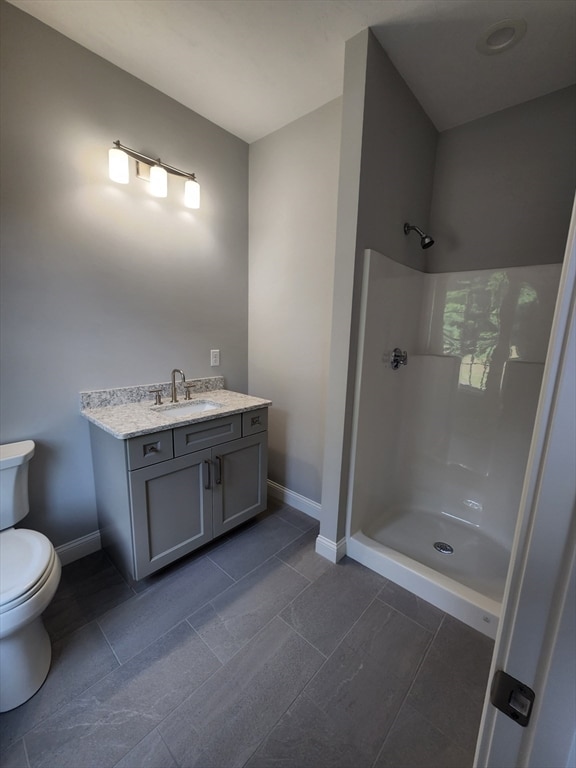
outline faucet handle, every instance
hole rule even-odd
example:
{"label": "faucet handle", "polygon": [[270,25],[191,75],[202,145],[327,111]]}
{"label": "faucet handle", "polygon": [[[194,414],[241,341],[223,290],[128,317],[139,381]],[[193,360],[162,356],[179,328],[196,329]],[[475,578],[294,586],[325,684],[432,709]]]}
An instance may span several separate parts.
{"label": "faucet handle", "polygon": [[195,384],[191,383],[184,382],[185,394],[185,400],[189,400],[191,399],[190,395],[191,389],[194,385]]}
{"label": "faucet handle", "polygon": [[162,387],[157,389],[148,389],[149,393],[154,394],[155,394],[155,405],[161,405],[162,403],[161,395],[162,391]]}

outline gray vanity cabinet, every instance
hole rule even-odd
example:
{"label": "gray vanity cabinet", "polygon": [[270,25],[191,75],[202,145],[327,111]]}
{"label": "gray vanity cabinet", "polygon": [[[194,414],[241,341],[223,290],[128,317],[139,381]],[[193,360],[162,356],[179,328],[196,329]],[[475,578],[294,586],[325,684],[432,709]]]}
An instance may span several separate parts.
{"label": "gray vanity cabinet", "polygon": [[213,450],[213,508],[212,513],[213,533],[215,537],[227,532],[266,508],[266,482],[261,480],[267,476],[266,445],[261,433],[256,435],[221,445]]}
{"label": "gray vanity cabinet", "polygon": [[266,508],[267,468],[267,408],[143,435],[127,440],[119,440],[91,424],[91,440],[99,522],[102,542],[122,572],[130,578],[139,580],[234,528]]}
{"label": "gray vanity cabinet", "polygon": [[135,571],[138,579],[148,575],[213,539],[212,518],[212,494],[206,480],[208,474],[206,462],[210,460],[210,450],[205,450],[129,472],[134,546]]}

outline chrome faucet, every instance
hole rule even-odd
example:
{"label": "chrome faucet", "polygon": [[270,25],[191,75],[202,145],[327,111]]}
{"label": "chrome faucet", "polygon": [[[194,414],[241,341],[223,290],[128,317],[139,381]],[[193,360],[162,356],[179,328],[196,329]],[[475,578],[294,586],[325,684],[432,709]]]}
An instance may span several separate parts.
{"label": "chrome faucet", "polygon": [[176,385],[176,374],[180,373],[181,377],[181,381],[185,382],[185,375],[182,370],[178,369],[173,369],[171,373],[171,402],[174,403],[178,402],[177,392]]}

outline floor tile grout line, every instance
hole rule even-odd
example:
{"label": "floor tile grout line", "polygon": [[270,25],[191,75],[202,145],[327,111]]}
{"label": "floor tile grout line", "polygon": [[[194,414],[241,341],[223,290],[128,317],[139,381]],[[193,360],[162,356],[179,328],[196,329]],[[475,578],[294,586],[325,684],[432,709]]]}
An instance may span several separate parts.
{"label": "floor tile grout line", "polygon": [[[266,734],[259,742],[257,746],[243,764],[244,767],[252,758],[261,746],[271,734],[278,724],[291,708],[299,697],[304,694],[306,688],[324,666],[328,659],[324,653],[317,648],[308,640],[304,637],[293,627],[281,617],[279,613],[273,618],[278,618],[283,623],[313,650],[321,655],[323,659],[318,669],[311,677],[297,694],[293,698],[269,729]],[[274,619],[271,619],[269,623]]]}
{"label": "floor tile grout line", "polygon": [[[411,705],[418,713],[430,726],[447,739],[449,743],[463,751],[466,752],[466,748],[457,742],[447,734],[436,724],[431,721],[428,716],[424,713],[415,705]],[[412,689],[419,671],[430,653],[433,644],[439,634],[441,627],[450,619],[449,614],[445,613],[444,614],[441,621],[419,666],[416,672],[411,686],[405,700],[407,699]],[[478,733],[475,737],[477,742]],[[480,721],[478,724],[478,730],[480,726]],[[405,702],[401,704],[403,707]]]}
{"label": "floor tile grout line", "polygon": [[428,644],[422,658],[419,663],[416,669],[405,694],[389,727],[383,742],[375,757],[374,762],[370,765],[374,766],[394,725],[416,677],[425,657],[426,657],[436,634],[429,630],[423,627],[401,611],[385,603],[377,597],[385,585],[373,596],[366,607],[340,639],[334,649],[327,656],[309,641],[305,638],[293,627],[280,616],[279,617],[304,640],[316,650],[324,656],[325,660],[306,684],[298,696],[305,695],[307,690],[328,662],[343,644],[346,639],[369,610],[377,601],[379,604],[384,605],[392,611],[414,624],[424,631],[429,635]]}
{"label": "floor tile grout line", "polygon": [[[411,616],[406,613],[396,606],[392,605],[376,595],[376,600],[383,605],[388,608],[394,611],[409,621],[414,625],[420,629],[424,631],[431,636],[432,642],[436,636],[437,630],[439,628],[431,629],[423,625]],[[443,617],[441,618],[440,624],[442,623]]]}
{"label": "floor tile grout line", "polygon": [[311,685],[313,681],[318,675],[324,666],[338,650],[356,624],[368,610],[376,598],[374,597],[357,619],[351,626],[347,632],[341,637],[337,644],[329,654],[327,655],[311,643],[309,644],[325,656],[325,661],[305,686],[304,691]]}
{"label": "floor tile grout line", "polygon": [[[327,655],[316,646],[308,639],[303,635],[293,626],[288,622],[278,613],[276,616],[292,631],[299,637],[309,646],[315,651],[319,653],[323,657],[323,661],[321,667],[325,665],[323,664],[330,658],[331,654]],[[316,675],[319,669],[308,682],[305,687],[307,686]]]}
{"label": "floor tile grout line", "polygon": [[[113,654],[119,665],[111,670],[69,699],[65,699],[60,706],[50,711],[21,733],[19,737],[12,743],[15,744],[20,738],[24,741],[25,737],[38,726],[50,717],[58,713],[72,701],[81,696],[91,688],[100,682],[113,672],[121,667],[122,665],[101,628],[98,623],[97,618],[92,620],[64,636],[67,639],[85,629],[92,624],[96,625]],[[59,642],[64,638],[59,638],[57,642]]]}
{"label": "floor tile grout line", "polygon": [[[196,559],[193,560],[194,564],[201,562],[202,559],[207,559],[225,575],[233,580],[233,583],[237,583],[250,573],[251,573],[270,559],[275,556],[283,549],[292,544],[301,537],[297,536],[286,544],[283,545],[259,565],[249,571],[241,577],[236,578],[210,556],[210,552],[203,553]],[[150,590],[156,590],[162,586],[162,583],[154,584],[139,592],[135,591],[132,586],[126,581],[121,573],[110,559],[104,550],[102,550],[110,565],[116,570],[123,581],[130,589],[133,594],[119,605],[125,603],[134,598],[138,598],[150,592]],[[113,606],[95,619],[101,620],[107,614],[119,606]],[[233,540],[227,534],[221,544],[225,544]],[[297,531],[301,531],[297,527],[285,520],[282,521],[285,522]],[[223,593],[233,585],[229,583],[219,594]],[[274,513],[270,513],[265,519],[271,518]],[[258,522],[251,527],[257,528]],[[196,610],[200,610],[206,603],[201,606]],[[211,598],[212,601],[217,595]],[[195,553],[189,553],[192,555]],[[86,623],[90,623],[88,620]]]}
{"label": "floor tile grout line", "polygon": [[[403,615],[410,619],[419,626],[427,631],[432,634],[435,634],[438,628],[442,622],[444,617],[444,613],[441,609],[437,608],[438,611],[443,614],[439,622],[438,627],[433,629],[429,627],[422,623],[412,616],[409,615],[397,606],[393,605],[389,602],[379,593],[376,598],[377,599],[384,604],[394,609]],[[437,607],[432,605],[432,604],[428,604],[435,608]],[[393,584],[395,582],[389,582]]]}
{"label": "floor tile grout line", "polygon": [[178,765],[178,761],[177,761],[166,743],[158,730],[158,723],[152,730],[147,733],[135,744],[117,760],[111,768],[115,768],[135,749],[140,745],[155,731],[170,755],[174,761],[175,764]]}
{"label": "floor tile grout line", "polygon": [[[381,746],[376,755],[375,759],[371,765],[374,766],[378,759],[390,734],[413,685],[420,668],[428,654],[430,648],[436,635],[437,629],[434,633],[422,626],[397,608],[388,604],[381,600],[379,596],[386,585],[383,585],[362,613],[342,638],[332,653],[336,652],[357,624],[376,601],[417,626],[428,633],[430,635],[426,649],[416,669],[405,694],[388,729]],[[390,580],[386,579],[387,583]]]}
{"label": "floor tile grout line", "polygon": [[[153,593],[167,584],[169,584],[171,579],[176,579],[177,576],[193,566],[202,563],[203,560],[209,559],[208,553],[197,550],[189,553],[153,572],[139,581],[137,580],[133,583],[139,583],[145,579],[150,578],[158,578],[158,583],[154,583],[139,591],[135,591],[135,597],[139,598],[151,592]],[[168,573],[169,568],[176,566],[172,574]]]}
{"label": "floor tile grout line", "polygon": [[216,659],[219,662],[220,666],[218,669],[223,666],[224,666],[224,662],[221,661],[216,654],[210,647],[189,621],[189,616],[181,623],[185,623],[189,626],[193,633],[203,645]]}
{"label": "floor tile grout line", "polygon": [[[217,614],[213,601],[223,595],[235,585],[238,584],[245,578],[274,558],[282,565],[291,568],[291,566],[278,558],[276,553],[272,555],[250,571],[238,579],[234,579],[234,577],[222,568],[218,563],[214,562],[208,553],[202,556],[208,559],[228,577],[233,579],[233,583],[228,585],[221,591],[212,597],[185,617],[172,626],[161,635],[128,659],[122,663],[118,658],[108,639],[104,630],[100,625],[98,620],[95,620],[120,665],[125,664],[159,639],[177,626],[183,621],[185,621],[222,665],[228,662],[222,662],[215,653],[202,638],[189,620],[194,614],[203,609],[209,604]],[[279,610],[283,610],[289,605],[304,591],[313,583],[305,576],[294,569],[291,569],[307,582],[294,598]],[[232,658],[253,638],[248,638],[235,652],[231,658]],[[281,551],[300,537],[297,537],[277,551]],[[136,597],[144,594],[149,591],[147,590],[137,594]],[[280,615],[278,611],[272,618]],[[161,585],[154,585],[154,588]],[[106,612],[101,618],[106,615]]]}
{"label": "floor tile grout line", "polygon": [[[153,733],[157,726],[155,726],[152,730],[148,732],[135,744],[131,747],[111,766],[109,768],[115,768],[121,761],[125,759],[128,754],[134,749],[135,749],[147,738]],[[108,768],[104,766],[101,768]]]}
{"label": "floor tile grout line", "polygon": [[[400,713],[407,702],[416,680],[421,669],[427,659],[433,644],[444,621],[446,614],[444,614],[437,628],[433,633],[428,630],[431,635],[428,644],[416,669],[406,693],[401,702],[380,749],[372,766],[376,764],[396,723]],[[423,716],[419,709],[416,708],[420,715]],[[424,717],[427,722],[429,722],[428,718]]]}
{"label": "floor tile grout line", "polygon": [[[206,605],[211,604],[212,600],[218,597],[237,583],[237,581],[233,581],[233,583],[228,585],[222,590],[196,608],[193,612],[182,617],[178,620],[164,632],[124,661],[120,661],[104,629],[99,622],[110,612],[108,611],[98,618],[93,620],[97,623],[100,629],[116,658],[121,665],[126,663],[136,656],[181,623],[187,621],[188,618],[198,611],[203,609]],[[136,598],[147,594],[148,590],[136,594]],[[230,578],[234,578],[224,572],[223,573]],[[194,627],[188,622],[193,631]],[[219,570],[223,571],[220,567]],[[213,563],[218,567],[217,564]],[[123,603],[118,605],[123,605]]]}
{"label": "floor tile grout line", "polygon": [[[308,584],[304,585],[302,589],[285,605],[282,606],[268,621],[265,625],[261,628],[251,637],[242,642],[240,646],[232,655],[226,662],[220,662],[224,665],[233,658],[261,631],[276,617],[280,618],[285,624],[299,634],[300,637],[311,645],[316,650],[318,650],[321,654],[322,652],[317,649],[302,636],[281,617],[280,614],[283,611],[309,587],[313,582],[311,582],[302,575],[295,571],[295,573],[308,581]],[[224,592],[220,593],[202,606],[202,607],[197,610],[203,610],[208,604],[217,616],[221,619],[220,615],[213,604],[212,600],[216,599],[225,592],[228,590],[224,590]],[[198,632],[192,624],[190,620],[195,614],[198,611],[195,611],[187,617],[186,616],[186,620],[194,631]],[[277,558],[282,565],[289,565],[279,560],[275,554],[265,561],[260,565],[263,565],[267,562],[273,558]],[[215,651],[210,648],[211,652],[216,655]],[[226,589],[230,588],[235,585],[231,585]],[[239,583],[241,579],[240,580],[235,583]],[[205,643],[208,647],[207,643]]]}
{"label": "floor tile grout line", "polygon": [[[99,684],[115,672],[137,657],[138,655],[146,650],[152,645],[181,624],[187,624],[193,633],[198,636],[201,641],[215,658],[220,666],[210,674],[202,684],[196,688],[170,711],[144,735],[140,741],[149,736],[151,732],[160,726],[174,711],[200,688],[220,669],[224,666],[217,656],[197,634],[193,627],[184,619],[173,626],[136,654],[128,659],[124,662],[119,662],[119,666],[112,670],[78,694],[68,700],[57,710],[41,720],[37,723],[22,736],[24,742],[24,735],[28,735],[40,724],[79,698],[89,693],[92,688]],[[123,759],[136,745],[133,745],[117,762]],[[30,766],[30,762],[26,751],[27,758]]]}
{"label": "floor tile grout line", "polygon": [[417,677],[420,671],[423,666],[429,655],[435,640],[442,625],[443,625],[446,613],[444,614],[435,632],[430,634],[432,635],[430,639],[427,647],[417,668],[415,672],[410,686],[403,701],[401,706],[403,706],[405,702],[410,694],[414,686]]}
{"label": "floor tile grout line", "polygon": [[[91,690],[92,688],[100,683],[119,669],[124,667],[153,645],[175,629],[182,624],[187,624],[193,633],[197,635],[193,627],[184,619],[182,619],[163,633],[150,643],[128,659],[123,662],[119,662],[119,666],[109,672],[91,685],[65,703],[70,703]],[[211,649],[209,649],[221,666],[222,664]],[[202,641],[205,646],[207,644]]]}
{"label": "floor tile grout line", "polygon": [[[264,632],[271,623],[277,618],[283,622],[290,629],[296,634],[301,637],[297,632],[280,617],[278,613],[277,613],[247,641],[243,645],[226,663],[220,662],[220,667],[212,672],[201,684],[184,699],[154,727],[158,728],[179,708],[185,704],[190,698],[200,692],[204,686],[206,686],[213,676],[225,669],[228,663],[232,661],[242,649]],[[322,655],[324,655],[313,646],[311,647]],[[305,638],[301,638],[309,645],[311,645]],[[284,710],[284,715],[289,707]],[[306,686],[304,686],[300,692],[301,693]],[[269,731],[267,735],[271,732]]]}
{"label": "floor tile grout line", "polygon": [[429,653],[436,635],[437,630],[433,633],[428,630],[430,636],[427,646],[407,688],[406,692],[399,705],[395,715],[389,727],[383,742],[372,764],[372,768],[376,765],[384,749],[389,737],[392,732],[402,710],[407,701],[416,679],[423,664]]}
{"label": "floor tile grout line", "polygon": [[[215,566],[227,576],[232,579],[234,583],[237,583],[239,580],[227,571],[218,563],[210,557],[210,553],[206,553],[205,557]],[[228,585],[227,589],[233,585]]]}
{"label": "floor tile grout line", "polygon": [[271,515],[277,514],[276,515],[284,522],[285,522],[294,528],[302,533],[306,533],[314,527],[314,525],[312,525],[307,529],[305,530],[296,525],[282,516],[281,514],[272,512]]}
{"label": "floor tile grout line", "polygon": [[308,581],[311,585],[316,579],[313,580],[306,576],[289,563],[283,560],[279,557],[279,553],[273,556],[280,561],[279,562],[291,569],[292,571]]}
{"label": "floor tile grout line", "polygon": [[[274,558],[278,560],[279,563],[288,567],[289,565],[277,557],[277,552],[268,557],[263,561],[237,579],[235,579],[233,584],[228,585],[224,590],[213,597],[207,602],[210,602],[223,594],[237,584],[241,583],[243,579],[252,574],[267,563]],[[303,576],[302,574],[298,574],[308,581],[307,577]],[[233,578],[231,575],[224,571],[225,574]],[[225,570],[221,567],[222,570]]]}
{"label": "floor tile grout line", "polygon": [[159,737],[162,742],[168,753],[171,757],[175,765],[179,768],[181,764],[176,758],[166,741],[160,732],[160,731],[157,725],[156,728]]}
{"label": "floor tile grout line", "polygon": [[[301,535],[297,537],[285,545],[275,553],[277,556],[286,549],[287,549],[306,536],[311,536],[309,535],[313,532],[312,528],[306,531],[301,531]],[[318,554],[315,551],[314,554]],[[322,557],[319,554],[318,557]],[[322,558],[325,559],[327,558]]]}
{"label": "floor tile grout line", "polygon": [[119,659],[110,641],[100,623],[98,619],[96,619],[95,622],[102,635],[104,639],[114,656],[120,667],[124,663]]}
{"label": "floor tile grout line", "polygon": [[26,743],[24,736],[22,736],[22,743],[27,766],[27,768],[30,768],[31,766],[30,760]]}

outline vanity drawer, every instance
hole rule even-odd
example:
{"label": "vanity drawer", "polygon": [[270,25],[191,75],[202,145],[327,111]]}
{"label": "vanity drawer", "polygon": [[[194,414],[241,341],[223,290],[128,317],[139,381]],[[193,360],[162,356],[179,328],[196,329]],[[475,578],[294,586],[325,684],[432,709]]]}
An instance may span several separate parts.
{"label": "vanity drawer", "polygon": [[247,436],[267,430],[268,426],[268,408],[262,408],[245,412],[242,415],[242,435]]}
{"label": "vanity drawer", "polygon": [[241,414],[235,414],[228,417],[224,417],[174,428],[174,448],[175,456],[180,456],[241,437]]}
{"label": "vanity drawer", "polygon": [[141,468],[161,462],[170,459],[174,457],[172,437],[172,430],[164,430],[164,431],[148,434],[132,438],[127,441],[128,468],[132,470]]}

